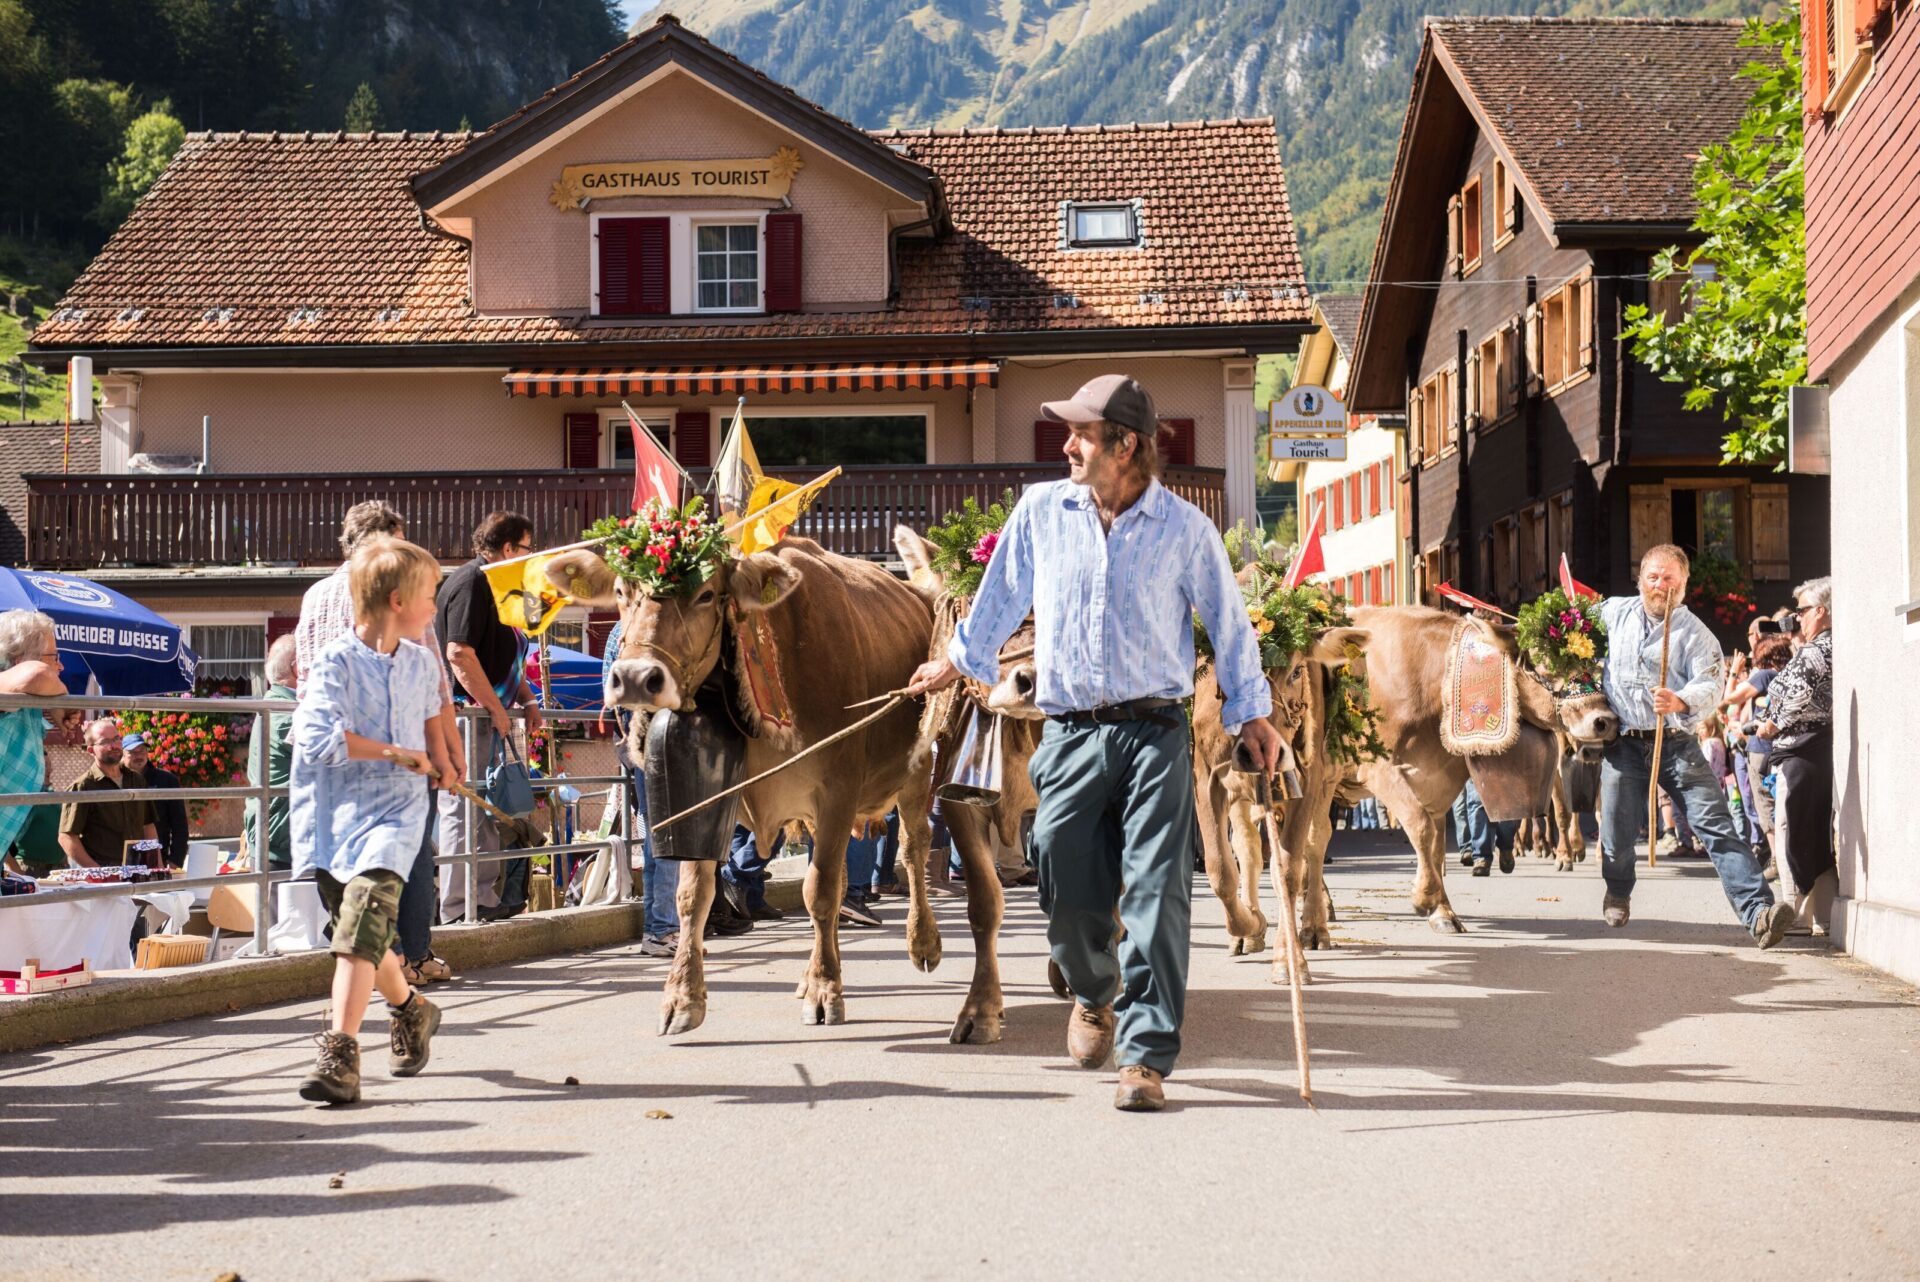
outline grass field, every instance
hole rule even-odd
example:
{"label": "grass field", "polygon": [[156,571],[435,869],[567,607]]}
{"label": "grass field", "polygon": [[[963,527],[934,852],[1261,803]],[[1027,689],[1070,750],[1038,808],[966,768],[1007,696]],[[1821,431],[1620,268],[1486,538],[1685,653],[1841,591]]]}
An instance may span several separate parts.
{"label": "grass field", "polygon": [[[56,371],[24,370],[18,358],[28,343],[28,324],[43,321],[87,262],[85,252],[77,248],[0,237],[0,420],[60,420],[64,415],[64,375]],[[8,299],[16,299],[17,314],[7,308]],[[23,404],[21,381],[24,374],[27,386]]]}

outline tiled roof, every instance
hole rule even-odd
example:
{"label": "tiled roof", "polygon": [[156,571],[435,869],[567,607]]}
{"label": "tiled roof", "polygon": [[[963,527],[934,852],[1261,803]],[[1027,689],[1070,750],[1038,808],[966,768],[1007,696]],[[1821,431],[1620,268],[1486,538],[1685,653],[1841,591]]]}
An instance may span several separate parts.
{"label": "tiled roof", "polygon": [[1761,51],[1737,47],[1740,23],[1658,19],[1431,18],[1428,29],[1556,223],[1688,222],[1696,210],[1690,190],[1694,161],[1704,144],[1726,140],[1743,111],[1753,86],[1734,75]]}
{"label": "tiled roof", "polygon": [[[898,306],[884,311],[781,315],[716,323],[676,320],[622,326],[570,317],[476,316],[467,296],[469,247],[426,223],[409,187],[409,178],[446,160],[471,139],[465,134],[195,134],[33,338],[36,348],[465,343],[634,343],[1306,322],[1309,310],[1272,123],[1254,120],[1095,128],[880,133],[943,178],[957,232],[938,241],[900,241]],[[1143,249],[1110,251],[1062,249],[1060,201],[1142,198]]]}
{"label": "tiled roof", "polygon": [[1314,299],[1329,332],[1342,354],[1351,357],[1358,333],[1363,297],[1358,294],[1320,295]]}

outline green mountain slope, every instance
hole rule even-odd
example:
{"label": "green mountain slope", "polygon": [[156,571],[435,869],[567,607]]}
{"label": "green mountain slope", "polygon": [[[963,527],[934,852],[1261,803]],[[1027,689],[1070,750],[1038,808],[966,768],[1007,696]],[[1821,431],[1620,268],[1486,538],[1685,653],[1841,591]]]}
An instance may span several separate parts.
{"label": "green mountain slope", "polygon": [[1309,276],[1317,289],[1350,289],[1367,268],[1426,14],[1468,13],[1567,16],[1741,16],[1764,7],[1750,0],[1432,0],[1003,0],[997,5],[981,0],[691,0],[670,5],[686,24],[800,92],[864,126],[1048,125],[1272,115],[1275,119]]}

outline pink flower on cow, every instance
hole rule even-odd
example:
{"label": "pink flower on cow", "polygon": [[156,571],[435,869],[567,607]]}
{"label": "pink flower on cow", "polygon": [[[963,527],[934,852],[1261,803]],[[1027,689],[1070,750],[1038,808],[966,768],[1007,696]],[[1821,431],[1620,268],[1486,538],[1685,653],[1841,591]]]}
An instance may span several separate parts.
{"label": "pink flower on cow", "polygon": [[981,537],[971,552],[970,558],[975,564],[985,565],[989,563],[1000,536],[997,532],[988,532]]}

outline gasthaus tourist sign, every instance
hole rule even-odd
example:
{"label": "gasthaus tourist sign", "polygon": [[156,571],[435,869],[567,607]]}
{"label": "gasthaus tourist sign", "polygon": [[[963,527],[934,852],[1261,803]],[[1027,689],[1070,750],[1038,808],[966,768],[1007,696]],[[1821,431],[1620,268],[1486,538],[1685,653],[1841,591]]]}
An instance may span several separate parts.
{"label": "gasthaus tourist sign", "polygon": [[627,196],[659,196],[682,197],[726,196],[780,198],[789,194],[793,177],[805,165],[796,149],[782,146],[770,157],[749,159],[673,160],[595,163],[564,166],[550,193],[550,202],[559,209],[582,209],[590,200]]}
{"label": "gasthaus tourist sign", "polygon": [[1303,385],[1291,389],[1271,403],[1269,418],[1270,459],[1340,461],[1346,458],[1347,413],[1344,404],[1324,388],[1316,385]]}

